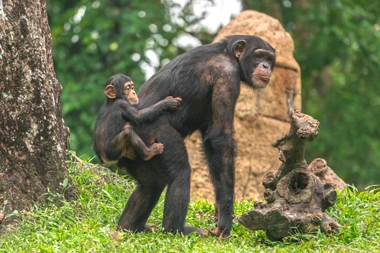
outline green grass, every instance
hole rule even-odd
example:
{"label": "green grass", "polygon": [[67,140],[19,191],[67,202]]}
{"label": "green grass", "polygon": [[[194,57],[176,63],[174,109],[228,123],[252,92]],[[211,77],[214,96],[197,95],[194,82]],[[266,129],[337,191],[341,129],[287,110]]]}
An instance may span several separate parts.
{"label": "green grass", "polygon": [[[319,233],[308,235],[297,234],[286,238],[283,242],[273,242],[267,239],[263,231],[253,232],[234,221],[232,235],[229,239],[223,240],[210,236],[202,238],[193,235],[186,237],[182,237],[158,231],[147,233],[116,233],[116,223],[134,186],[134,182],[107,171],[95,169],[88,166],[81,167],[72,165],[69,170],[74,185],[67,184],[67,179],[63,184],[68,187],[75,187],[79,190],[77,200],[69,202],[64,201],[61,195],[48,193],[49,198],[61,198],[61,204],[57,206],[52,201],[47,204],[33,206],[29,212],[19,214],[22,218],[18,227],[8,234],[0,239],[0,252],[160,252],[375,252],[380,251],[380,192],[374,189],[361,192],[352,187],[339,194],[337,204],[328,210],[328,214],[336,219],[341,226],[340,232],[333,235],[326,235]],[[204,228],[214,228],[215,224],[213,217],[213,205],[205,201],[193,201],[190,205],[187,220],[188,225]],[[161,227],[162,214],[164,198],[162,197],[153,212],[148,222]],[[235,206],[236,215],[240,215],[253,208],[253,202],[247,201],[236,201]]]}

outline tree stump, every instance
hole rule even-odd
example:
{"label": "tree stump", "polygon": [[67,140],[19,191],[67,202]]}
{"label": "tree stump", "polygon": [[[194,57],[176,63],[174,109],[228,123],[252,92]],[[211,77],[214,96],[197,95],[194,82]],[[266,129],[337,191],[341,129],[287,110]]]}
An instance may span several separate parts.
{"label": "tree stump", "polygon": [[335,220],[322,212],[327,208],[335,204],[336,198],[336,193],[334,187],[329,183],[323,184],[319,178],[309,169],[304,157],[306,143],[313,140],[317,137],[318,133],[319,122],[311,117],[294,110],[290,114],[291,123],[291,127],[288,133],[274,143],[273,146],[279,149],[279,159],[282,163],[280,167],[276,173],[270,172],[265,175],[262,183],[266,189],[264,193],[264,198],[267,202],[254,202],[255,209],[248,212],[239,217],[239,222],[244,226],[253,230],[265,230],[269,239],[274,240],[280,240],[289,235],[295,232],[308,233],[317,230],[319,226],[323,232],[332,232],[338,229],[339,226]]}

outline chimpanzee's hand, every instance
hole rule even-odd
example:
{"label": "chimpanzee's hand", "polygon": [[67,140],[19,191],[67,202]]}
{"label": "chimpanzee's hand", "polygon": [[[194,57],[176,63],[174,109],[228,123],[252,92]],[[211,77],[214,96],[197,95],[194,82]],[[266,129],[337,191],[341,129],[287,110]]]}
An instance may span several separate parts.
{"label": "chimpanzee's hand", "polygon": [[174,110],[178,107],[181,106],[182,100],[182,98],[178,97],[174,98],[171,96],[169,96],[165,98],[166,105],[168,106],[168,109]]}

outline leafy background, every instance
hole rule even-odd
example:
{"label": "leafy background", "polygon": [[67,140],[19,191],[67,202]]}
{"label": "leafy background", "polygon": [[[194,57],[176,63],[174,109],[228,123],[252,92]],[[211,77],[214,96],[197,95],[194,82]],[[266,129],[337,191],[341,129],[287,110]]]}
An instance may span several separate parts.
{"label": "leafy background", "polygon": [[[363,189],[366,185],[380,184],[380,84],[380,12],[379,4],[375,1],[363,0],[308,1],[304,0],[277,0],[257,1],[241,0],[243,9],[252,9],[263,12],[280,20],[295,42],[295,57],[301,66],[302,76],[302,111],[321,121],[319,138],[308,146],[307,161],[322,156],[344,181]],[[89,0],[71,1],[49,0],[48,5],[49,22],[53,38],[53,54],[56,74],[63,87],[62,102],[64,118],[71,131],[71,149],[76,150],[79,155],[93,158],[92,143],[93,126],[98,111],[103,103],[103,86],[108,77],[116,73],[124,73],[130,76],[139,87],[150,74],[178,55],[188,50],[190,46],[179,43],[179,38],[197,39],[202,44],[210,43],[215,35],[200,25],[200,21],[208,14],[205,8],[203,15],[195,15],[192,0],[183,5],[170,0],[153,0],[149,1],[133,0]],[[211,4],[213,0],[202,0]]]}

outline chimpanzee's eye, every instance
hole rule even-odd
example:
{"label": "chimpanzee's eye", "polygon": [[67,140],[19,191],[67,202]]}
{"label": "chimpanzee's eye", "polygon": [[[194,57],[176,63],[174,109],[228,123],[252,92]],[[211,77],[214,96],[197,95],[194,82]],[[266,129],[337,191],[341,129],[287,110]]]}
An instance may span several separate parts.
{"label": "chimpanzee's eye", "polygon": [[268,55],[267,58],[269,61],[274,61],[274,56],[272,55]]}

